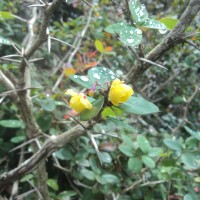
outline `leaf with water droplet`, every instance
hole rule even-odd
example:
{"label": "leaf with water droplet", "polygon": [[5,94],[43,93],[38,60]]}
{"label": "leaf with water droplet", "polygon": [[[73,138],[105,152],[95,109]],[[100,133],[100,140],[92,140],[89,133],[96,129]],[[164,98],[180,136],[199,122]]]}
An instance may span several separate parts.
{"label": "leaf with water droplet", "polygon": [[114,34],[118,37],[120,41],[124,43],[126,45],[134,47],[134,48],[140,44],[142,40],[142,32],[141,30],[134,27],[128,24],[122,23],[115,23],[117,24],[113,24],[107,27],[106,27],[105,31],[110,32],[108,33]]}
{"label": "leaf with water droplet", "polygon": [[129,3],[129,7],[131,14],[134,19],[134,22],[135,20],[136,24],[141,24],[139,23],[143,22],[148,19],[148,13],[144,5],[143,5],[137,0],[131,0]]}
{"label": "leaf with water droplet", "polygon": [[90,79],[93,83],[97,83],[98,85],[95,87],[98,89],[104,87],[106,90],[108,86],[105,84],[110,82],[116,78],[115,74],[109,69],[104,67],[96,67],[94,68],[93,68],[88,71],[88,75]]}
{"label": "leaf with water droplet", "polygon": [[89,80],[87,76],[72,75],[68,77],[70,78],[70,79],[76,83],[86,88],[90,89],[92,87],[93,83],[91,80]]}
{"label": "leaf with water droplet", "polygon": [[150,19],[148,19],[140,25],[143,27],[149,28],[153,29],[166,30],[167,30],[167,27],[162,23],[156,20]]}

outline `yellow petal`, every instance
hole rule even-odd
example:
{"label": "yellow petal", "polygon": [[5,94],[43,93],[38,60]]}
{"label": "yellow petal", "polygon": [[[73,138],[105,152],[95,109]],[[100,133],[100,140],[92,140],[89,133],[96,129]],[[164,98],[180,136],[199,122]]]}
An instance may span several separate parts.
{"label": "yellow petal", "polygon": [[115,79],[112,83],[110,89],[109,94],[108,98],[109,96],[109,101],[111,101],[113,105],[117,106],[120,104],[118,103],[123,103],[127,101],[134,92],[132,88],[128,85],[124,84],[124,82],[119,80],[120,79]]}

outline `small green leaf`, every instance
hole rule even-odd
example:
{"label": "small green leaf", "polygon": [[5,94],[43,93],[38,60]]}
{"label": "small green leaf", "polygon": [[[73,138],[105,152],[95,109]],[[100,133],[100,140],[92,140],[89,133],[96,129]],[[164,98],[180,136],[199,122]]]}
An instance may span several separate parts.
{"label": "small green leaf", "polygon": [[108,117],[112,117],[121,116],[123,112],[122,110],[117,107],[113,106],[111,107],[107,107],[103,110],[101,114],[102,118],[106,119],[104,118]]}
{"label": "small green leaf", "polygon": [[128,166],[129,170],[130,170],[136,173],[136,172],[140,172],[142,168],[142,164],[141,160],[135,157],[131,157],[133,158],[129,158],[128,162]]}
{"label": "small green leaf", "polygon": [[154,113],[159,112],[159,108],[154,104],[148,101],[142,97],[140,96],[131,96],[128,101],[118,106],[122,109],[122,110],[128,113],[131,113],[141,115],[145,115]]}
{"label": "small green leaf", "polygon": [[101,167],[99,164],[99,161],[98,163],[96,157],[91,157],[89,161],[90,163],[90,165],[92,169],[96,174],[100,175],[101,173],[102,168]]}
{"label": "small green leaf", "polygon": [[200,140],[200,131],[194,131],[188,127],[186,126],[184,126],[185,130],[191,135],[198,140]]}
{"label": "small green leaf", "polygon": [[112,174],[105,174],[101,176],[98,181],[102,184],[115,184],[120,182],[119,178],[116,176]]}
{"label": "small green leaf", "polygon": [[92,109],[90,110],[86,110],[80,113],[80,120],[85,121],[87,121],[93,118],[98,114],[102,107],[104,103],[104,97],[102,96],[100,96],[96,101],[92,103]]}
{"label": "small green leaf", "polygon": [[71,160],[73,157],[72,153],[69,148],[65,147],[55,152],[54,155],[55,156],[61,160]]}
{"label": "small green leaf", "polygon": [[2,126],[8,128],[23,128],[24,126],[23,122],[19,120],[0,120],[0,126]]}
{"label": "small green leaf", "polygon": [[151,157],[156,157],[160,156],[161,152],[162,154],[162,149],[157,147],[154,147],[153,149],[152,147],[148,153],[148,156]]}
{"label": "small green leaf", "polygon": [[23,135],[19,136],[12,137],[10,141],[13,143],[19,143],[24,141],[26,137]]}
{"label": "small green leaf", "polygon": [[87,76],[72,75],[68,77],[70,78],[70,79],[76,83],[86,88],[90,89],[92,87],[93,83]]}
{"label": "small green leaf", "polygon": [[135,23],[136,21],[136,25],[137,24],[141,23],[148,19],[148,13],[144,5],[143,5],[137,0],[130,0],[129,3],[129,8],[132,16],[134,20]]}
{"label": "small green leaf", "polygon": [[14,15],[10,12],[4,11],[0,11],[0,20],[11,19],[15,18],[14,17]]}
{"label": "small green leaf", "polygon": [[101,53],[103,53],[104,52],[104,48],[102,42],[99,40],[95,40],[95,46],[97,50]]}
{"label": "small green leaf", "polygon": [[184,164],[189,168],[191,169],[195,169],[199,168],[198,161],[196,160],[198,160],[194,154],[187,152],[189,153],[186,153],[182,154],[181,159]]}
{"label": "small green leaf", "polygon": [[23,177],[20,181],[21,182],[25,182],[30,180],[34,178],[33,174],[28,174],[24,176]]}
{"label": "small green leaf", "polygon": [[184,200],[194,200],[191,194],[186,194],[183,199]]}
{"label": "small green leaf", "polygon": [[159,21],[151,19],[147,19],[144,23],[143,22],[141,26],[144,27],[153,29],[166,30],[167,28],[164,24]]}
{"label": "small green leaf", "polygon": [[88,75],[90,79],[93,83],[93,84],[95,83],[97,84],[96,88],[99,89],[108,89],[108,84],[116,78],[115,74],[109,69],[104,67],[96,67],[94,68],[93,68],[88,71]]}
{"label": "small green leaf", "polygon": [[173,18],[167,17],[160,19],[159,21],[165,25],[169,30],[171,30],[175,27],[178,22],[178,20]]}
{"label": "small green leaf", "polygon": [[94,172],[85,168],[81,169],[81,174],[86,178],[89,180],[95,180],[96,178],[96,176]]}
{"label": "small green leaf", "polygon": [[144,156],[143,154],[142,159],[143,163],[148,167],[151,168],[155,168],[156,164],[155,166],[155,161],[151,158],[147,156]]}
{"label": "small green leaf", "polygon": [[0,36],[0,44],[8,45],[12,45],[11,41],[6,38]]}
{"label": "small green leaf", "polygon": [[171,139],[165,139],[164,142],[165,145],[171,149],[177,151],[181,151],[182,149],[182,147],[179,142]]}
{"label": "small green leaf", "polygon": [[138,135],[137,138],[137,142],[139,147],[143,152],[144,153],[148,153],[151,149],[151,147],[148,140],[146,139],[147,138],[142,135]]}
{"label": "small green leaf", "polygon": [[109,153],[105,152],[100,152],[99,155],[101,159],[102,162],[105,163],[112,163],[112,158]]}
{"label": "small green leaf", "polygon": [[43,109],[50,112],[54,111],[56,107],[56,105],[53,99],[49,98],[44,99],[40,100],[40,104]]}
{"label": "small green leaf", "polygon": [[119,23],[113,24],[105,28],[105,31],[109,33],[113,34],[118,37],[120,41],[124,43],[126,45],[131,46],[135,48],[136,47],[141,43],[142,39],[142,31],[139,29],[135,28],[132,26],[128,24],[126,24],[122,22],[123,23]]}
{"label": "small green leaf", "polygon": [[59,188],[57,181],[54,179],[48,179],[47,181],[47,185],[54,190],[57,191]]}
{"label": "small green leaf", "polygon": [[133,157],[134,155],[134,144],[132,140],[127,136],[126,135],[122,135],[122,137],[123,143],[119,146],[119,150],[124,154],[129,157]]}
{"label": "small green leaf", "polygon": [[51,114],[46,112],[47,113],[43,113],[43,115],[38,118],[37,121],[41,129],[45,132],[51,127],[53,120],[53,118]]}
{"label": "small green leaf", "polygon": [[77,192],[73,191],[63,191],[65,192],[61,192],[58,196],[58,199],[61,200],[70,200],[74,198],[70,198],[77,195]]}

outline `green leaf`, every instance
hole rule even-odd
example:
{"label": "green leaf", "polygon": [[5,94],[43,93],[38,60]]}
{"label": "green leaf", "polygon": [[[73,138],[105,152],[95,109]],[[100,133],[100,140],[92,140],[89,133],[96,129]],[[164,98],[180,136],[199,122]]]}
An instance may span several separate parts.
{"label": "green leaf", "polygon": [[142,163],[140,159],[133,157],[131,158],[129,158],[128,162],[128,166],[129,170],[130,170],[136,173],[136,172],[140,172],[142,168]]}
{"label": "green leaf", "polygon": [[102,96],[100,96],[96,101],[92,103],[92,109],[90,110],[86,110],[80,113],[80,120],[83,121],[87,121],[93,118],[98,114],[102,107],[104,103],[104,97]]}
{"label": "green leaf", "polygon": [[183,199],[184,200],[194,200],[191,194],[186,194]]}
{"label": "green leaf", "polygon": [[53,118],[51,114],[46,112],[44,113],[43,114],[43,115],[38,118],[37,121],[40,127],[44,132],[48,131],[52,124],[53,120]]}
{"label": "green leaf", "polygon": [[191,135],[198,140],[200,140],[200,131],[194,131],[188,127],[186,126],[184,126],[185,130]]}
{"label": "green leaf", "polygon": [[25,182],[30,180],[34,178],[34,175],[32,174],[28,174],[24,176],[23,177],[20,181],[21,182]]}
{"label": "green leaf", "polygon": [[73,157],[72,153],[69,148],[65,147],[55,152],[54,155],[55,156],[61,160],[71,160]]}
{"label": "green leaf", "polygon": [[10,141],[13,143],[19,143],[24,141],[26,137],[23,135],[19,136],[12,137]]}
{"label": "green leaf", "polygon": [[119,178],[116,176],[112,174],[105,174],[101,176],[98,181],[102,184],[115,184],[120,182]]}
{"label": "green leaf", "polygon": [[73,191],[63,191],[65,192],[61,192],[58,196],[58,199],[61,200],[70,200],[73,198],[70,198],[77,195],[77,192]]}
{"label": "green leaf", "polygon": [[151,168],[155,168],[156,164],[155,166],[155,161],[151,158],[147,156],[143,155],[142,158],[143,163],[148,167]]}
{"label": "green leaf", "polygon": [[0,36],[0,44],[8,45],[12,45],[11,41],[6,38]]}
{"label": "green leaf", "polygon": [[14,15],[10,12],[4,11],[0,11],[0,20],[11,19],[15,18],[14,17]]}
{"label": "green leaf", "polygon": [[140,26],[148,28],[155,29],[163,30],[163,31],[167,29],[167,27],[162,23],[156,20],[150,19],[148,19]]}
{"label": "green leaf", "polygon": [[100,152],[99,155],[101,159],[102,162],[105,163],[112,163],[112,158],[109,153],[105,152]]}
{"label": "green leaf", "polygon": [[135,21],[137,25],[138,24],[142,22],[143,22],[148,19],[148,13],[144,5],[143,5],[137,0],[130,0],[129,3],[129,7],[131,14],[134,19],[134,23]]}
{"label": "green leaf", "polygon": [[43,109],[50,112],[54,111],[56,107],[56,105],[53,99],[49,98],[44,99],[40,100],[40,104]]}
{"label": "green leaf", "polygon": [[70,78],[70,79],[76,83],[86,88],[90,89],[92,87],[93,83],[93,82],[89,80],[87,76],[72,75],[68,77]]}
{"label": "green leaf", "polygon": [[129,123],[127,119],[123,120],[119,118],[108,117],[106,120],[108,123],[114,123],[115,124],[119,127],[130,132],[131,130],[131,132],[135,132],[136,130],[133,126],[129,125]]}
{"label": "green leaf", "polygon": [[123,143],[119,146],[119,150],[124,154],[129,157],[133,157],[134,155],[134,145],[132,140],[128,137],[124,135],[122,135],[122,137]]}
{"label": "green leaf", "polygon": [[57,191],[59,188],[57,181],[54,179],[48,179],[47,181],[47,185],[54,190]]}
{"label": "green leaf", "polygon": [[188,152],[183,154],[182,153],[181,159],[184,164],[189,168],[195,169],[199,168],[199,166],[197,162],[199,162],[196,160],[198,160],[194,154]]}
{"label": "green leaf", "polygon": [[24,126],[23,122],[19,120],[0,120],[0,126],[2,126],[8,128],[23,128]]}
{"label": "green leaf", "polygon": [[142,135],[138,135],[137,138],[137,142],[139,147],[143,152],[144,153],[148,153],[151,149],[151,147],[148,140],[146,139],[147,138]]}
{"label": "green leaf", "polygon": [[115,35],[119,38],[119,40],[125,44],[126,45],[131,46],[135,48],[136,47],[141,43],[142,39],[142,31],[139,29],[135,28],[132,26],[128,24],[126,24],[122,22],[123,23],[119,23],[113,24],[105,28],[105,31]]}
{"label": "green leaf", "polygon": [[89,180],[95,180],[96,178],[96,176],[94,172],[90,170],[84,168],[82,169],[81,170],[81,174],[86,178]]}
{"label": "green leaf", "polygon": [[164,142],[165,145],[169,148],[176,151],[181,151],[182,149],[182,147],[179,142],[171,139],[165,139]]}
{"label": "green leaf", "polygon": [[160,156],[161,152],[162,154],[162,149],[160,148],[154,147],[153,149],[152,147],[148,153],[148,156],[151,157],[156,157]]}
{"label": "green leaf", "polygon": [[104,118],[108,117],[112,117],[121,116],[123,112],[122,110],[117,107],[113,106],[111,107],[107,107],[103,110],[101,114],[102,118],[106,119]]}
{"label": "green leaf", "polygon": [[105,88],[107,91],[108,87],[108,84],[116,78],[115,74],[109,69],[104,67],[97,67],[93,68],[88,71],[88,75],[90,79],[93,83],[94,85],[94,83],[99,84],[96,87],[97,89],[101,89]]}
{"label": "green leaf", "polygon": [[159,20],[159,21],[165,25],[169,30],[171,30],[175,27],[178,22],[178,20],[173,18],[167,17],[165,17]]}
{"label": "green leaf", "polygon": [[95,40],[95,46],[97,50],[101,53],[103,53],[104,52],[104,48],[102,42],[99,40]]}
{"label": "green leaf", "polygon": [[101,169],[102,169],[100,165],[99,166],[99,161],[98,163],[96,157],[92,157],[89,159],[91,167],[94,172],[99,175],[101,174]]}
{"label": "green leaf", "polygon": [[148,101],[142,97],[140,96],[131,96],[128,101],[118,106],[122,109],[122,110],[128,113],[131,113],[141,115],[145,115],[159,112],[159,108],[154,104]]}

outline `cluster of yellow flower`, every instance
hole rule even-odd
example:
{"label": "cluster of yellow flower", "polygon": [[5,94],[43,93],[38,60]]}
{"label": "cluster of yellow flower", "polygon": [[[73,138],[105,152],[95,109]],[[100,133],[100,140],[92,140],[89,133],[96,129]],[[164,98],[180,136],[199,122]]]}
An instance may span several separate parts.
{"label": "cluster of yellow flower", "polygon": [[[134,92],[132,88],[128,85],[124,84],[124,81],[120,81],[119,79],[115,79],[112,83],[109,91],[108,98],[111,103],[116,106],[117,106],[121,103],[123,103],[127,101],[131,95],[133,95]],[[70,100],[70,107],[79,113],[87,109],[91,110],[92,109],[92,105],[89,100],[88,100],[86,95],[81,93],[77,93],[72,90],[67,90],[67,91],[65,94],[71,95],[73,97]]]}

